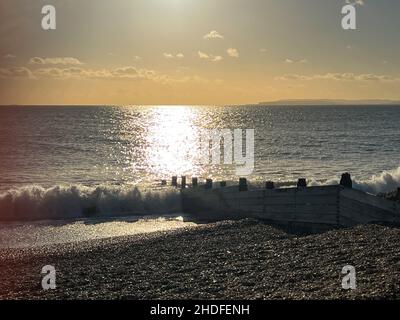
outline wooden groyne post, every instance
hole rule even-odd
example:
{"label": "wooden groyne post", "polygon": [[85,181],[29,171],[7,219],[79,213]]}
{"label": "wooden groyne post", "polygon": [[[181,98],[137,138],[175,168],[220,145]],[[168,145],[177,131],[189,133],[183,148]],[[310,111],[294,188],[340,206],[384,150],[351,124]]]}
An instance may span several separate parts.
{"label": "wooden groyne post", "polygon": [[248,191],[248,187],[247,180],[246,178],[240,178],[239,181],[239,191],[242,192]]}
{"label": "wooden groyne post", "polygon": [[181,179],[181,188],[184,189],[186,188],[186,176],[182,176]]}
{"label": "wooden groyne post", "polygon": [[275,185],[273,181],[267,181],[265,185],[265,189],[270,190],[271,190],[275,189]]}
{"label": "wooden groyne post", "polygon": [[305,178],[302,178],[298,179],[297,187],[307,187],[307,182]]}
{"label": "wooden groyne post", "polygon": [[348,188],[352,188],[353,185],[350,173],[347,172],[343,174],[342,175],[340,182],[340,185],[345,187]]}

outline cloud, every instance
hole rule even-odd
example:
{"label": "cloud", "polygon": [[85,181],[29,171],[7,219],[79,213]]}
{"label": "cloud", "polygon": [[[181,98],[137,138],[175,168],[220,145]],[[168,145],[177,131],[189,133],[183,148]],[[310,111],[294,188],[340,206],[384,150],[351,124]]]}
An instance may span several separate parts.
{"label": "cloud", "polygon": [[237,49],[233,48],[229,48],[227,51],[228,55],[231,57],[235,58],[239,58],[239,53]]}
{"label": "cloud", "polygon": [[170,53],[163,53],[163,56],[167,59],[172,59],[176,58],[180,59],[184,58],[184,54],[183,53],[179,53],[175,55]]}
{"label": "cloud", "polygon": [[133,66],[127,66],[110,69],[88,69],[81,67],[70,66],[72,67],[54,67],[40,68],[33,70],[23,67],[0,68],[0,78],[5,79],[30,79],[34,81],[38,81],[44,79],[52,79],[61,81],[70,79],[79,80],[102,80],[107,81],[116,80],[135,81],[139,80],[146,81],[151,81],[165,85],[192,82],[202,83],[213,82],[219,84],[223,81],[217,80],[209,80],[195,75],[191,76],[187,75],[174,77],[167,74],[162,74],[153,70],[137,68]]}
{"label": "cloud", "polygon": [[163,56],[168,59],[173,59],[174,57],[172,54],[168,53],[163,53]]}
{"label": "cloud", "polygon": [[16,58],[16,56],[12,54],[6,54],[2,57],[5,59],[12,59]]}
{"label": "cloud", "polygon": [[304,75],[292,74],[288,74],[274,78],[277,80],[285,81],[294,80],[307,81],[318,80],[322,80],[345,81],[400,81],[400,79],[392,77],[387,75],[367,74],[342,73],[341,73],[325,73],[327,74]]}
{"label": "cloud", "polygon": [[223,60],[223,57],[221,56],[217,56],[210,54],[205,53],[200,51],[198,51],[198,55],[200,59],[208,60],[214,62],[218,62]]}
{"label": "cloud", "polygon": [[203,38],[207,40],[216,39],[224,39],[224,37],[216,31],[214,30],[204,36]]}
{"label": "cloud", "polygon": [[346,0],[345,2],[348,4],[355,5],[359,5],[361,6],[365,4],[364,1],[365,0]]}
{"label": "cloud", "polygon": [[64,57],[48,58],[34,57],[30,59],[29,63],[31,64],[44,65],[51,64],[58,65],[56,64],[63,65],[82,65],[83,63],[78,60],[78,59],[70,57]]}
{"label": "cloud", "polygon": [[8,68],[0,68],[0,78],[20,79],[22,78],[33,79],[34,77],[32,73],[28,68],[22,67],[12,67]]}
{"label": "cloud", "polygon": [[199,51],[198,50],[198,55],[200,59],[209,59],[210,57],[209,55],[203,52]]}
{"label": "cloud", "polygon": [[224,59],[223,58],[222,56],[221,56],[213,56],[212,60],[210,60],[214,62],[218,62]]}
{"label": "cloud", "polygon": [[307,63],[308,61],[307,59],[303,59],[297,60],[289,59],[289,58],[285,60],[285,62],[290,64],[295,63]]}

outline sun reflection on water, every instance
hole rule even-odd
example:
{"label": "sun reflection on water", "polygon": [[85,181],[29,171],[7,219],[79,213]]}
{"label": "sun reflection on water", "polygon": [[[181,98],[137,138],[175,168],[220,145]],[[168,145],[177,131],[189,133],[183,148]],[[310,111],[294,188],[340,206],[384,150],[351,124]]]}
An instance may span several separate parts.
{"label": "sun reflection on water", "polygon": [[168,177],[172,175],[201,174],[203,170],[199,163],[200,152],[199,151],[199,137],[200,133],[195,124],[198,119],[198,113],[194,108],[183,106],[166,106],[153,109],[148,129],[146,154],[147,158],[147,164],[156,175],[161,176]]}

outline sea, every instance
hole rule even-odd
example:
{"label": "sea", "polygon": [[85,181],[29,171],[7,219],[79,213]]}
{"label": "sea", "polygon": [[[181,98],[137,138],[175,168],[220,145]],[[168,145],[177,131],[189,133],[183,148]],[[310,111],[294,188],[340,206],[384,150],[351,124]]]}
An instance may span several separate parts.
{"label": "sea", "polygon": [[[0,109],[0,247],[16,243],[15,238],[21,238],[32,225],[43,229],[44,221],[63,229],[68,221],[80,228],[84,225],[91,226],[87,219],[102,219],[130,215],[152,216],[150,223],[166,221],[170,224],[170,219],[158,220],[166,215],[175,215],[172,221],[180,221],[185,213],[179,211],[179,192],[173,188],[161,187],[162,180],[170,181],[172,176],[198,177],[200,182],[209,179],[234,183],[239,180],[235,161],[205,162],[202,153],[204,132],[214,130],[243,130],[254,130],[253,168],[246,176],[250,184],[261,184],[270,179],[281,187],[294,186],[299,178],[306,178],[309,185],[336,184],[344,172],[351,173],[355,188],[374,194],[392,191],[400,186],[400,106],[254,106],[4,106]],[[105,221],[100,223],[124,223],[119,220]],[[127,221],[131,226],[144,220]],[[23,242],[29,243],[37,239],[37,235]],[[103,233],[93,230],[94,238]],[[130,232],[121,227],[123,235]],[[247,144],[244,133],[243,145]]]}

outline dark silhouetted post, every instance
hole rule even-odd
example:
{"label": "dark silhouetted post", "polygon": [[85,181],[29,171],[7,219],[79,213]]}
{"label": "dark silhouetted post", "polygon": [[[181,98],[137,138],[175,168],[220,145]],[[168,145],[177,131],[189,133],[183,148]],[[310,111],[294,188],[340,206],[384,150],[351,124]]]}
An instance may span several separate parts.
{"label": "dark silhouetted post", "polygon": [[194,188],[198,187],[198,178],[196,177],[192,177],[192,187]]}
{"label": "dark silhouetted post", "polygon": [[212,189],[213,184],[213,180],[211,179],[206,179],[205,188],[206,189]]}
{"label": "dark silhouetted post", "polygon": [[181,179],[181,188],[184,189],[186,188],[186,176],[182,176]]}
{"label": "dark silhouetted post", "polygon": [[340,181],[340,185],[345,187],[346,188],[352,188],[353,185],[350,173],[344,173],[344,175],[343,173]]}
{"label": "dark silhouetted post", "polygon": [[247,191],[248,191],[247,179],[245,178],[240,178],[239,181],[239,190],[240,192]]}
{"label": "dark silhouetted post", "polygon": [[172,183],[171,181],[172,186],[177,187],[178,185],[177,179],[178,180],[177,176],[173,176],[172,179]]}
{"label": "dark silhouetted post", "polygon": [[307,182],[305,178],[301,178],[298,180],[297,187],[307,187]]}
{"label": "dark silhouetted post", "polygon": [[275,189],[275,186],[273,181],[267,181],[266,184],[265,188],[268,190],[272,190]]}

